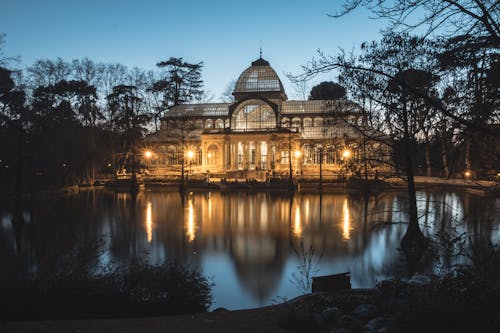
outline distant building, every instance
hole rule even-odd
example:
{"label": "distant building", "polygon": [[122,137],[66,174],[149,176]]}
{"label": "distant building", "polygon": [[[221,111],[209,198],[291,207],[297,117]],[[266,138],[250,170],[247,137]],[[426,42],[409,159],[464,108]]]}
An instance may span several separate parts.
{"label": "distant building", "polygon": [[233,94],[235,101],[231,103],[186,104],[173,107],[162,120],[160,130],[147,138],[146,143],[150,152],[144,162],[150,174],[163,175],[180,175],[182,167],[189,174],[226,178],[262,179],[287,175],[291,172],[306,177],[319,177],[320,164],[324,177],[356,172],[366,165],[370,172],[383,167],[377,163],[360,163],[361,159],[370,155],[370,160],[387,158],[387,154],[375,143],[367,144],[359,132],[346,123],[357,123],[363,127],[363,111],[358,104],[345,100],[331,100],[289,101],[279,77],[266,60],[259,58],[238,77]]}

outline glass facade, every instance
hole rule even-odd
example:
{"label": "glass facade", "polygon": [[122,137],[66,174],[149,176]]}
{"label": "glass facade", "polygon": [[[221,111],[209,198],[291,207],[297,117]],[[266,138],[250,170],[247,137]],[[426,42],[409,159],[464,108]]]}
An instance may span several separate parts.
{"label": "glass facade", "polygon": [[238,131],[245,131],[269,129],[273,129],[277,127],[275,114],[271,107],[262,101],[257,100],[253,100],[240,107],[233,113],[231,125],[231,129]]}
{"label": "glass facade", "polygon": [[[361,134],[346,123],[361,122],[363,111],[359,105],[347,100],[336,100],[288,101],[279,77],[264,59],[260,58],[242,73],[236,83],[234,93],[235,101],[231,103],[188,104],[175,106],[167,112],[162,122],[161,130],[147,139],[148,144],[155,153],[155,159],[147,162],[157,174],[179,173],[180,165],[187,162],[184,153],[188,149],[196,153],[189,161],[190,170],[198,174],[210,172],[210,176],[265,179],[271,175],[285,175],[291,171],[302,176],[317,175],[321,164],[323,172],[337,173],[354,170],[357,162],[361,157],[360,151],[371,155],[372,159],[381,159],[389,155],[387,150],[375,144],[361,149],[363,142]],[[345,151],[349,151],[349,155],[344,155]]]}

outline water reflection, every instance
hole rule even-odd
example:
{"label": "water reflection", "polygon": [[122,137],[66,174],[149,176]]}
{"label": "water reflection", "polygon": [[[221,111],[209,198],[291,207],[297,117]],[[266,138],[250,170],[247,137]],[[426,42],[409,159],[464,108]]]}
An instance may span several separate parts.
{"label": "water reflection", "polygon": [[302,229],[300,215],[300,208],[297,204],[295,207],[295,212],[294,225],[293,232],[295,236],[296,237],[300,237],[302,234]]}
{"label": "water reflection", "polygon": [[194,241],[196,234],[195,219],[194,214],[193,199],[191,196],[188,200],[188,205],[187,209],[188,213],[187,212],[186,231],[186,235],[189,243],[190,242]]}
{"label": "water reflection", "polygon": [[[403,194],[389,193],[369,197],[337,194],[281,196],[262,193],[252,194],[245,193],[225,194],[221,193],[195,194],[183,197],[173,192],[141,192],[135,198],[128,194],[105,191],[91,191],[38,202],[33,210],[37,221],[30,216],[21,231],[14,232],[13,214],[7,211],[0,212],[0,263],[5,265],[21,252],[26,271],[55,271],[62,269],[76,249],[84,248],[88,265],[95,266],[146,259],[153,263],[174,260],[197,267],[214,280],[215,307],[242,308],[268,304],[277,296],[293,297],[301,293],[290,282],[291,274],[297,270],[298,258],[290,248],[303,242],[305,248],[312,246],[317,256],[321,256],[318,275],[350,271],[353,287],[371,287],[377,281],[394,274],[404,274],[405,268],[397,248],[407,225],[396,223],[405,221],[407,203]],[[500,200],[475,197],[464,193],[419,192],[418,199],[421,225],[424,233],[429,236],[443,231],[469,234],[474,242],[486,240],[499,241]],[[430,269],[450,268],[455,263],[452,255],[442,252],[438,263]]]}
{"label": "water reflection", "polygon": [[350,238],[350,220],[348,202],[347,198],[345,198],[344,201],[342,210],[343,220],[343,230],[342,237],[343,235],[343,240],[349,240]]}
{"label": "water reflection", "polygon": [[146,218],[145,222],[147,237],[147,241],[150,243],[152,240],[153,227],[152,210],[152,204],[150,201],[147,203],[146,212]]}

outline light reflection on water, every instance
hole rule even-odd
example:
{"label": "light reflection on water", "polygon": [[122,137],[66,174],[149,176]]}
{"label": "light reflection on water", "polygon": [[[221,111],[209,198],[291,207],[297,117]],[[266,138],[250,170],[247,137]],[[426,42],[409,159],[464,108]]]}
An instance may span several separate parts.
{"label": "light reflection on water", "polygon": [[150,243],[152,240],[153,227],[152,208],[152,204],[149,200],[149,202],[147,202],[146,215],[145,224],[147,236],[148,243]]}
{"label": "light reflection on water", "polygon": [[348,203],[347,198],[345,198],[342,210],[343,218],[343,232],[342,237],[343,235],[343,240],[349,240],[350,238],[350,220]]}
{"label": "light reflection on water", "polygon": [[[5,255],[0,260],[17,255],[18,244],[25,263],[33,271],[58,269],[62,257],[74,249],[99,240],[102,250],[89,246],[88,251],[95,251],[94,266],[112,263],[124,263],[139,259],[157,263],[172,259],[199,269],[215,283],[213,307],[246,308],[270,304],[279,297],[293,297],[302,293],[290,281],[293,272],[297,272],[298,259],[292,248],[299,249],[301,241],[306,249],[311,245],[317,256],[321,256],[315,275],[331,274],[350,271],[353,287],[371,287],[379,280],[397,274],[404,274],[406,267],[397,249],[406,227],[405,223],[407,202],[401,193],[383,193],[367,199],[360,195],[330,194],[300,194],[293,196],[272,195],[264,193],[213,193],[191,194],[183,198],[176,192],[140,192],[133,204],[130,194],[104,191],[86,191],[86,192],[38,202],[32,211],[25,214],[26,223],[21,233],[23,242],[17,244],[10,211],[0,209],[0,249]],[[499,240],[500,200],[480,198],[465,193],[445,192],[418,192],[418,205],[420,221],[424,234],[431,236],[442,230],[467,233],[479,239]],[[442,259],[426,268],[436,271],[454,264],[444,253]]]}

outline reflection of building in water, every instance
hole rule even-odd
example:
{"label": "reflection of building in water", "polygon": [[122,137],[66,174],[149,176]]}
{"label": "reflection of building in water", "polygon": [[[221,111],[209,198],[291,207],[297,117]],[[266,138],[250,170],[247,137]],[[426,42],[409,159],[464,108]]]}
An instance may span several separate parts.
{"label": "reflection of building in water", "polygon": [[266,194],[223,196],[217,194],[210,197],[210,204],[207,201],[207,208],[211,205],[221,208],[212,212],[211,219],[203,220],[203,236],[208,251],[219,251],[229,253],[233,259],[235,271],[242,286],[250,292],[253,296],[261,301],[269,297],[281,279],[284,265],[288,255],[288,220],[287,215],[282,215],[281,200],[271,201]]}
{"label": "reflection of building in water", "polygon": [[233,236],[233,241],[231,249],[237,275],[242,285],[255,297],[260,301],[268,299],[276,288],[282,276],[283,268],[288,256],[288,243],[286,239],[261,236],[257,236],[249,237],[244,234]]}
{"label": "reflection of building in water", "polygon": [[[240,284],[258,300],[263,300],[270,297],[281,280],[286,261],[296,259],[294,253],[290,248],[290,242],[297,244],[302,241],[307,249],[311,245],[318,256],[322,256],[326,261],[347,255],[354,256],[363,252],[367,245],[363,232],[371,232],[370,227],[363,229],[363,205],[354,205],[359,201],[348,199],[343,195],[297,195],[290,198],[261,193],[253,194],[241,193],[231,194],[215,193],[189,196],[184,200],[183,217],[179,218],[173,213],[179,198],[178,194],[170,193],[162,200],[152,201],[160,207],[155,216],[164,216],[155,221],[158,239],[163,241],[166,253],[175,253],[175,257],[183,262],[200,261],[203,254],[216,253],[229,254],[234,264],[235,272]],[[383,207],[383,211],[390,208],[392,197],[385,199],[369,201],[370,215],[367,222],[370,226],[374,220],[383,218],[385,211],[380,215],[374,214],[378,207]]]}
{"label": "reflection of building in water", "polygon": [[[325,174],[358,170],[362,149],[360,132],[345,124],[355,122],[359,129],[363,124],[361,106],[347,100],[328,101],[324,100],[289,101],[279,77],[267,61],[259,57],[241,74],[236,83],[233,95],[236,100],[232,103],[218,103],[178,105],[168,111],[162,121],[160,131],[148,137],[146,141],[152,154],[148,152],[146,164],[151,174],[162,175],[179,175],[184,162],[187,173],[209,173],[220,177],[263,178],[271,173],[289,173],[290,168],[293,172],[317,177],[321,163]],[[387,152],[377,142],[368,142],[366,152],[374,161],[387,158]],[[384,165],[370,165],[380,171]]]}
{"label": "reflection of building in water", "polygon": [[349,240],[350,238],[350,216],[347,197],[344,200],[342,212],[343,226],[343,231],[342,235],[344,240]]}
{"label": "reflection of building in water", "polygon": [[[322,274],[335,273],[334,269],[350,269],[353,281],[362,286],[368,286],[394,272],[394,253],[407,226],[398,223],[405,221],[406,201],[403,194],[391,192],[370,197],[366,205],[363,196],[349,195],[346,204],[346,196],[334,194],[314,195],[303,194],[285,198],[267,194],[223,193],[196,194],[182,200],[178,193],[141,191],[134,202],[129,194],[118,195],[107,191],[96,191],[96,208],[90,208],[90,197],[84,192],[57,199],[57,210],[45,199],[36,200],[32,216],[25,214],[22,249],[26,259],[22,270],[30,272],[57,272],[69,253],[84,248],[88,258],[96,258],[95,266],[111,263],[124,263],[146,257],[154,264],[169,260],[199,268],[203,265],[205,276],[213,277],[212,263],[227,280],[235,280],[257,300],[276,295],[276,288],[288,284],[289,276],[284,276],[285,266],[293,269],[296,256],[289,248],[289,244],[303,241],[306,249],[312,245],[317,255],[321,255]],[[498,213],[500,201],[490,198],[482,198],[461,192],[430,192],[419,194],[419,212],[429,217],[428,226],[423,231],[431,234],[442,230],[479,234],[473,241],[489,240],[498,242],[500,238]],[[0,247],[2,268],[13,269],[15,265],[6,265],[4,260],[16,259],[16,241],[12,223],[12,214],[2,211],[0,215]],[[102,248],[82,245],[93,244],[97,240],[103,240]],[[374,228],[374,224],[395,222],[399,224]],[[349,229],[345,229],[346,213],[348,209]],[[344,240],[345,230],[349,230],[349,240]],[[82,266],[81,262],[72,261],[76,268]],[[231,258],[229,264],[220,257]],[[189,226],[190,215],[193,223]],[[447,265],[456,263],[450,260]]]}
{"label": "reflection of building in water", "polygon": [[186,226],[186,234],[189,242],[191,242],[195,239],[196,235],[195,217],[194,214],[193,200],[191,199],[189,200],[188,201],[187,213]]}
{"label": "reflection of building in water", "polygon": [[146,212],[145,226],[146,226],[147,239],[149,243],[152,241],[153,220],[152,213],[152,204],[149,200],[147,203]]}

